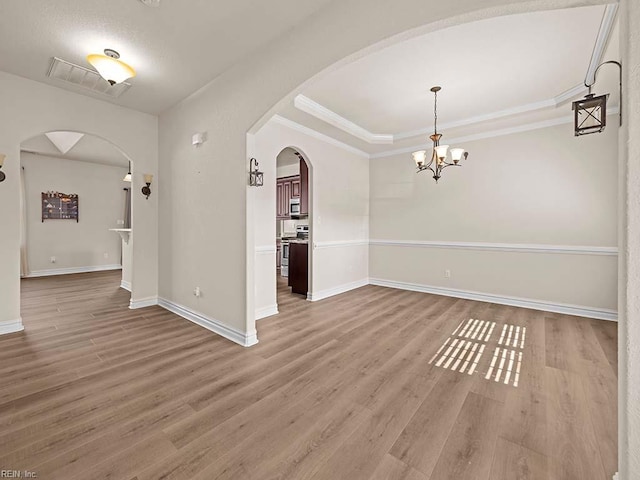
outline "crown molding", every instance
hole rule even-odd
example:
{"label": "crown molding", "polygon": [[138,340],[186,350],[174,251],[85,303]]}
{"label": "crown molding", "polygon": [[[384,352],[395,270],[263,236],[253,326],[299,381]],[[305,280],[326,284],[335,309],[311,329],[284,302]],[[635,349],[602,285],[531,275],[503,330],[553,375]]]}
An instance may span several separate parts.
{"label": "crown molding", "polygon": [[613,3],[606,5],[605,9],[590,61],[584,81],[585,84],[592,84],[595,80],[594,76],[596,70],[602,61],[603,56],[611,35],[613,29],[618,8],[618,3]]}
{"label": "crown molding", "polygon": [[[572,116],[565,116],[563,117],[525,124],[507,128],[488,131],[475,134],[447,139],[450,144],[461,144],[467,142],[525,132],[555,126],[566,124],[570,124],[574,121]],[[370,159],[382,158],[389,157],[401,154],[411,153],[417,150],[433,148],[431,143],[422,143],[409,147],[386,151],[370,155]],[[607,110],[607,116],[619,114],[619,106],[614,106]]]}
{"label": "crown molding", "polygon": [[[299,94],[294,102],[296,107],[354,136],[371,144],[391,144],[395,141],[428,135],[432,132],[433,127],[428,127],[416,130],[386,135],[374,135],[365,130],[346,119],[335,114],[321,105]],[[588,89],[582,84],[578,84],[552,98],[513,107],[442,124],[440,129],[445,130],[482,123],[540,110],[556,108],[578,96],[582,96]],[[324,117],[319,112],[324,111],[332,113],[347,123],[351,124],[365,132],[370,136],[390,138],[392,141],[373,141],[365,135],[358,134],[353,130],[340,126]],[[315,106],[309,108],[309,102]],[[452,138],[449,142],[455,142]],[[403,148],[403,152],[409,151]]]}
{"label": "crown molding", "polygon": [[572,100],[577,97],[582,96],[588,91],[588,88],[582,84],[579,84],[563,92],[558,95],[553,99],[554,103],[554,107],[558,107],[567,102]]}
{"label": "crown molding", "polygon": [[303,95],[297,95],[294,100],[294,106],[298,109],[317,118],[370,144],[393,144],[394,140],[394,136],[389,134],[376,134],[372,133],[360,126],[336,113],[320,104]]}
{"label": "crown molding", "polygon": [[[574,120],[571,116],[559,118],[501,129],[489,131],[461,137],[453,138],[446,140],[451,144],[459,144],[470,141],[496,137],[533,130],[570,123]],[[424,149],[428,149],[432,148],[432,144],[422,143],[414,146],[377,153],[370,156],[371,159],[389,157],[401,154],[411,153],[417,150]]]}
{"label": "crown molding", "polygon": [[309,136],[325,142],[349,152],[367,158],[371,157],[368,153],[354,147],[324,134],[278,115],[274,115],[270,120]]}
{"label": "crown molding", "polygon": [[[295,107],[345,132],[370,144],[392,144],[396,141],[431,134],[433,126],[416,130],[401,132],[393,134],[374,134],[344,117],[303,95],[298,95],[294,100]],[[556,108],[575,98],[584,94],[589,89],[583,84],[579,84],[551,98],[463,119],[442,124],[441,129],[446,130],[485,122],[546,109]],[[618,3],[606,4],[603,15],[585,79],[585,83],[592,83],[594,73],[601,61],[613,29],[618,8]]]}
{"label": "crown molding", "polygon": [[[374,134],[316,102],[303,95],[298,95],[294,100],[295,107],[345,132],[370,144],[393,144],[395,141],[428,135],[432,132],[432,127],[392,134]],[[551,98],[442,124],[441,128],[445,130],[477,124],[541,110],[557,108],[574,99],[585,94],[588,89],[584,84],[579,84]],[[382,158],[409,153],[422,148],[430,148],[431,144],[427,143],[371,154],[305,126],[275,114],[271,119],[285,126],[350,152],[369,159]],[[613,29],[619,4],[606,4],[585,81],[593,76],[593,72],[600,64]],[[574,120],[570,116],[557,118],[448,139],[449,143],[460,143],[496,137],[570,123]],[[617,114],[619,110],[616,105],[608,114]]]}

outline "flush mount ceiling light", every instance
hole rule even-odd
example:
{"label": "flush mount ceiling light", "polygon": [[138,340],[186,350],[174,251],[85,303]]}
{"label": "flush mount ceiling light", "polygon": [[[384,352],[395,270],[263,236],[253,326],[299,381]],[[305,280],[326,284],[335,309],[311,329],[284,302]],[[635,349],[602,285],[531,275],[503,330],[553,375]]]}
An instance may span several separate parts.
{"label": "flush mount ceiling light", "polygon": [[140,0],[141,2],[142,3],[148,6],[153,7],[158,7],[160,4],[160,0]]}
{"label": "flush mount ceiling light", "polygon": [[440,145],[440,140],[442,135],[437,132],[437,92],[441,90],[440,86],[434,86],[429,90],[434,93],[434,134],[429,137],[433,143],[433,148],[431,158],[427,164],[426,159],[426,150],[415,151],[412,155],[416,164],[418,173],[429,169],[433,174],[433,178],[436,182],[441,178],[442,170],[450,166],[460,166],[459,163],[463,156],[466,161],[468,154],[463,148],[454,148],[450,149],[451,161],[448,161],[447,155],[449,150],[449,145]]}
{"label": "flush mount ceiling light", "polygon": [[87,60],[110,85],[121,83],[128,79],[136,76],[135,70],[127,64],[119,60],[120,55],[117,51],[110,49],[105,49],[103,54],[91,54],[87,56]]}

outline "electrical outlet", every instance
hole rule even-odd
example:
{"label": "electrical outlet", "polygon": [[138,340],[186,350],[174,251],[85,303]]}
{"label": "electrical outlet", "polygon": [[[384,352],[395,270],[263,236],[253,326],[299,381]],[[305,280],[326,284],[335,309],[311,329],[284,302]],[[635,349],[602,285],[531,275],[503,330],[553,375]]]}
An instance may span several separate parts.
{"label": "electrical outlet", "polygon": [[195,287],[194,292],[194,296],[199,297],[201,296],[201,292],[200,287]]}
{"label": "electrical outlet", "polygon": [[108,259],[109,257],[109,256],[108,252],[104,252],[103,257],[105,258],[103,259]]}
{"label": "electrical outlet", "polygon": [[56,263],[56,258],[55,256],[51,256],[50,259],[50,263]]}
{"label": "electrical outlet", "polygon": [[451,270],[447,269],[446,269],[444,273],[446,279],[447,278],[451,278]]}
{"label": "electrical outlet", "polygon": [[124,220],[118,219],[117,221],[117,225],[124,225],[125,221],[124,223]]}

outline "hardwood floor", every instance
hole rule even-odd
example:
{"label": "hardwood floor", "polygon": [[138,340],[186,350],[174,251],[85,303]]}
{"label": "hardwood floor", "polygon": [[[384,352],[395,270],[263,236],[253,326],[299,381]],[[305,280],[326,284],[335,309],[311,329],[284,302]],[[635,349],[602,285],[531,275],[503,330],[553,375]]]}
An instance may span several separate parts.
{"label": "hardwood floor", "polygon": [[119,288],[118,271],[23,280],[22,292],[24,332],[0,337],[0,469],[36,471],[39,479],[188,479],[441,480],[610,479],[616,470],[617,325],[613,323],[372,286],[370,285],[314,304],[287,292],[285,279],[278,278],[279,315],[258,321],[259,344],[247,350],[158,307],[128,310],[128,293]]}

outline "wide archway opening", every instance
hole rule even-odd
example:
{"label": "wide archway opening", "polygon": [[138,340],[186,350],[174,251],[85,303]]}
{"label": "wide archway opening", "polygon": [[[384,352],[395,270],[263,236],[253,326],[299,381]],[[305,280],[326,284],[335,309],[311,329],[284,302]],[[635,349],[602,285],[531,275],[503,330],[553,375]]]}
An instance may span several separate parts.
{"label": "wide archway opening", "polygon": [[[21,225],[20,258],[20,275],[24,283],[36,278],[58,277],[62,280],[64,275],[80,275],[103,271],[102,276],[94,273],[93,277],[114,283],[113,288],[127,290],[127,294],[118,294],[119,301],[129,303],[133,280],[133,239],[132,176],[134,165],[130,158],[110,142],[98,136],[74,131],[49,131],[23,141],[20,146],[20,213]],[[72,284],[82,286],[81,281]]]}

